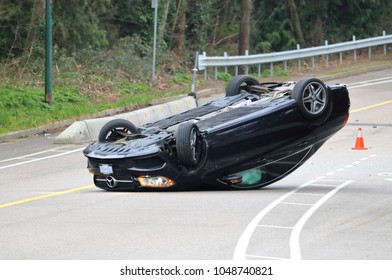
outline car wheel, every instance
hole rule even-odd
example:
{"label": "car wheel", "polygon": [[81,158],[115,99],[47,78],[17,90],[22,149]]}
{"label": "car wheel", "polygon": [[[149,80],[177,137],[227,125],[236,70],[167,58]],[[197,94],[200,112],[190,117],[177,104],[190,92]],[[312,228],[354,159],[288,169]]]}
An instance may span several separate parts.
{"label": "car wheel", "polygon": [[229,84],[226,89],[226,96],[233,96],[238,94],[242,91],[240,90],[245,90],[250,86],[260,85],[260,83],[255,77],[247,75],[239,75],[234,77],[230,80]]}
{"label": "car wheel", "polygon": [[326,120],[329,116],[332,108],[331,104],[330,95],[328,90],[324,83],[320,80],[316,78],[306,78],[302,79],[296,83],[292,91],[291,96],[297,102],[299,110],[302,115],[306,120],[318,125]]}
{"label": "car wheel", "polygon": [[126,120],[122,119],[114,119],[105,124],[100,131],[98,138],[98,141],[101,143],[109,142],[113,142],[131,135],[131,134],[135,134],[139,133],[139,132],[136,126],[132,123]]}
{"label": "car wheel", "polygon": [[181,124],[177,129],[176,136],[176,146],[178,159],[181,164],[192,167],[197,165],[201,156],[202,146],[201,137],[198,128],[195,123],[190,122]]}

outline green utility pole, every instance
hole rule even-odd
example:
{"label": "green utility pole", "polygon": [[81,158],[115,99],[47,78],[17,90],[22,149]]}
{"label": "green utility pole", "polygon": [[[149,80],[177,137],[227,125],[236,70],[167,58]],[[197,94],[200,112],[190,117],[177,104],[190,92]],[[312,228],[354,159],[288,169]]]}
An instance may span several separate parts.
{"label": "green utility pole", "polygon": [[157,31],[157,23],[158,5],[158,0],[152,0],[152,8],[156,9],[155,10],[154,15],[154,36],[153,53],[153,57],[152,76],[152,80],[154,81],[156,78],[155,72],[156,64],[156,49]]}
{"label": "green utility pole", "polygon": [[45,100],[51,107],[52,103],[52,0],[46,0],[45,20]]}

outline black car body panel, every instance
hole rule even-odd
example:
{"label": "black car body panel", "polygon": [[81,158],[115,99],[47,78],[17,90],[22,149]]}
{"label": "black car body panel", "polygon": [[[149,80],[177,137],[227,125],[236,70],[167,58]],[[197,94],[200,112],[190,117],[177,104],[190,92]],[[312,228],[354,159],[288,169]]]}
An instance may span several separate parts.
{"label": "black car body panel", "polygon": [[[293,92],[299,90],[294,83],[259,84],[268,94],[260,93],[260,89],[254,90],[254,85],[242,87],[237,94],[223,97],[204,105],[177,115],[138,127],[139,132],[112,142],[97,141],[91,144],[83,151],[88,160],[88,169],[94,176],[94,182],[98,187],[108,190],[130,190],[142,188],[173,188],[197,186],[220,186],[238,189],[248,189],[259,188],[282,178],[297,168],[318,150],[322,144],[346,124],[349,114],[350,101],[346,86],[340,84],[318,87],[320,81],[316,79],[308,79],[309,85],[299,85],[303,91],[303,104],[307,105],[309,92],[320,96],[324,100],[311,105],[309,111],[320,111],[319,115],[310,118],[304,114],[297,101],[293,96]],[[192,143],[190,153],[197,159],[194,164],[184,164],[181,158],[180,143],[181,129],[187,129],[193,134],[190,139]],[[325,108],[315,106],[324,102]],[[317,82],[314,88],[310,82]],[[184,123],[189,125],[184,128]]]}

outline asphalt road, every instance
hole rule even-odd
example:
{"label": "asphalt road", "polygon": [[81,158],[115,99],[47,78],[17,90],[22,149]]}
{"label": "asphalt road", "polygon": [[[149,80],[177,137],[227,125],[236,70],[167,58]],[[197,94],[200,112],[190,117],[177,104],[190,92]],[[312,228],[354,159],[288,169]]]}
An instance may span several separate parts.
{"label": "asphalt road", "polygon": [[[51,137],[34,137],[0,144],[0,260],[60,259],[81,260],[87,259],[140,260],[175,260],[284,259],[343,260],[392,259],[392,164],[392,113],[392,69],[339,79],[349,85],[352,106],[349,124],[335,135],[304,165],[283,180],[262,189],[253,191],[210,191],[202,190],[155,192],[106,192],[92,186],[92,179],[86,168],[86,161],[81,151],[85,146],[67,145],[54,145]],[[368,150],[353,150],[359,126],[363,129],[364,142]]]}

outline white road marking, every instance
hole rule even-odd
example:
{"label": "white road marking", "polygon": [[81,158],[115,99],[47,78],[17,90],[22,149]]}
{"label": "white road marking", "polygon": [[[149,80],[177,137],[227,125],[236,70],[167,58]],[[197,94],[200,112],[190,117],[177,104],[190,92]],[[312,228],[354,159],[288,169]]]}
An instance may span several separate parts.
{"label": "white road marking", "polygon": [[236,246],[233,257],[233,260],[246,260],[246,251],[248,247],[250,240],[255,229],[259,223],[264,217],[266,215],[281,202],[292,194],[301,189],[314,182],[313,180],[306,183],[283,195],[274,201],[257,214],[248,225],[242,234]]}
{"label": "white road marking", "polygon": [[264,256],[250,255],[245,256],[247,257],[260,259],[264,259],[279,260],[288,260],[285,258],[272,257],[266,256]]}
{"label": "white road marking", "polygon": [[376,85],[381,84],[388,83],[392,82],[392,77],[386,77],[384,78],[371,80],[355,83],[346,86],[350,89],[360,88],[363,87]]}
{"label": "white road marking", "polygon": [[[39,158],[31,159],[24,161],[8,165],[2,166],[1,165],[0,170],[9,168],[21,165],[39,161],[49,159],[66,155],[84,150],[86,148],[81,148],[77,149],[68,151],[53,155],[43,157]],[[46,151],[45,151],[29,155],[26,156],[41,154],[52,150],[48,150]],[[14,158],[12,159],[23,159],[26,157],[20,156],[22,157]],[[5,161],[7,160],[3,160],[3,162]]]}
{"label": "white road marking", "polygon": [[[298,195],[313,196],[323,196],[323,194],[315,193],[309,193],[297,192],[292,195]],[[312,186],[314,186],[313,183]]]}
{"label": "white road marking", "polygon": [[[301,256],[299,242],[299,238],[302,228],[314,212],[333,195],[344,187],[353,182],[352,180],[346,181],[338,185],[332,185],[331,182],[342,182],[342,180],[328,180],[328,184],[324,183],[318,183],[314,179],[308,182],[283,195],[274,201],[265,208],[257,215],[253,219],[248,225],[242,234],[238,242],[233,255],[233,260],[246,260],[246,258],[251,256],[246,254],[247,249],[251,238],[254,232],[257,227],[265,227],[287,229],[292,229],[289,243],[290,245],[290,259],[301,259]],[[316,203],[311,205],[310,209],[301,216],[294,227],[268,225],[260,224],[260,221],[272,210],[280,204],[285,204],[284,200],[292,195],[298,195],[296,194],[305,195],[311,195],[322,196]],[[334,188],[326,194],[302,193],[298,193],[298,191],[309,186],[327,186]],[[257,256],[260,258],[270,258],[272,257],[267,257]]]}
{"label": "white road marking", "polygon": [[316,212],[319,207],[323,204],[336,193],[340,190],[354,181],[350,180],[343,183],[339,185],[325,195],[312,206],[301,218],[294,227],[290,237],[290,259],[295,260],[301,260],[301,253],[299,241],[300,234],[303,228],[303,227],[310,217]]}
{"label": "white road marking", "polygon": [[321,183],[313,183],[312,186],[316,186],[327,187],[334,187],[337,186],[333,184]]}
{"label": "white road marking", "polygon": [[314,204],[302,203],[287,202],[281,202],[280,204],[292,205],[307,206],[311,206]]}
{"label": "white road marking", "polygon": [[381,172],[376,175],[381,176],[389,177],[392,176],[392,173],[390,172]]}
{"label": "white road marking", "polygon": [[34,153],[20,156],[6,159],[2,160],[0,160],[0,163],[5,162],[12,161],[16,160],[29,158],[34,156],[43,154],[45,153],[54,152],[60,149],[64,148],[64,146],[56,148],[46,150],[39,152]]}
{"label": "white road marking", "polygon": [[384,77],[370,80],[362,81],[346,85],[349,87],[349,86],[353,86],[358,85],[365,84],[373,82],[388,80],[392,79],[392,76],[387,76],[389,77]]}
{"label": "white road marking", "polygon": [[[354,181],[350,180],[347,180],[340,184],[338,186],[324,183],[318,183],[327,176],[335,174],[334,172],[330,172],[323,176],[319,176],[316,180],[312,180],[283,195],[271,203],[255,216],[245,229],[238,241],[233,256],[233,260],[246,260],[246,257],[256,257],[266,259],[270,258],[273,259],[279,259],[274,257],[256,256],[247,255],[246,252],[255,229],[260,226],[260,222],[269,212],[280,204],[287,204],[298,205],[299,203],[283,201],[290,196],[295,194],[300,195],[319,195],[323,196],[315,204],[311,204],[311,208],[301,217],[295,226],[290,238],[290,259],[301,259],[301,254],[299,244],[299,239],[300,233],[304,225],[313,213],[324,203],[337,192]],[[315,186],[325,186],[334,187],[331,191],[326,194],[302,193],[298,191],[310,185]],[[341,172],[348,168],[353,167],[370,158],[377,157],[373,154],[366,158],[363,158],[359,161],[355,161],[351,164],[347,165],[343,168],[336,170]],[[340,182],[343,180],[328,180],[328,182]],[[392,181],[391,177],[385,180]]]}
{"label": "white road marking", "polygon": [[273,228],[284,229],[288,229],[292,230],[294,228],[292,227],[282,226],[266,225],[258,225],[258,227],[262,227]]}
{"label": "white road marking", "polygon": [[[387,177],[392,177],[392,173],[390,172],[381,172],[377,174],[378,176]],[[383,180],[392,181],[392,178],[386,178]]]}

